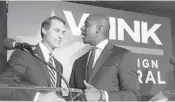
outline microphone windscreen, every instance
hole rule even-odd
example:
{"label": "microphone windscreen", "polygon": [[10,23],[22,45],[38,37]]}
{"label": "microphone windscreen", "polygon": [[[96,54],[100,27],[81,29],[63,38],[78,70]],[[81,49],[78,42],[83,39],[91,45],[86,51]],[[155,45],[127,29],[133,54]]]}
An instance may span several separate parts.
{"label": "microphone windscreen", "polygon": [[3,45],[5,49],[9,50],[13,50],[14,49],[13,45],[16,41],[15,40],[11,38],[7,38],[6,40],[5,38]]}

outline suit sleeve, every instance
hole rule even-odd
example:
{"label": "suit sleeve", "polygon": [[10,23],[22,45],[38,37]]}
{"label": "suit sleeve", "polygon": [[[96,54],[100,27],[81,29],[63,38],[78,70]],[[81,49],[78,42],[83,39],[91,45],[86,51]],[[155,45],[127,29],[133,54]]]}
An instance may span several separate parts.
{"label": "suit sleeve", "polygon": [[[16,50],[12,53],[12,54],[7,64],[7,66],[8,66],[6,71],[0,76],[0,81],[1,83],[10,84],[21,84],[32,85],[32,83],[27,82],[23,82],[22,80],[25,76],[25,74],[27,70],[28,66],[28,61],[29,63],[27,56],[29,57],[29,54],[24,51]],[[0,97],[8,97],[8,96],[14,100],[33,100],[34,96],[35,96],[36,92],[35,90],[30,90],[14,89],[5,89],[3,90],[7,93],[0,93]]]}
{"label": "suit sleeve", "polygon": [[75,84],[75,70],[76,60],[73,66],[72,70],[69,81],[69,85],[71,88],[75,88],[76,87]]}
{"label": "suit sleeve", "polygon": [[[57,65],[56,65],[58,69],[58,71],[61,72],[59,73],[63,75],[63,67],[61,63],[56,60],[55,60]],[[59,87],[61,87],[61,81],[62,77],[58,74],[57,73],[58,78],[59,78],[61,79],[57,81],[58,88]]]}
{"label": "suit sleeve", "polygon": [[13,70],[17,72],[15,73],[19,75],[19,77],[23,77],[24,76],[26,72],[28,67],[29,67],[29,61],[27,57],[31,56],[27,53],[28,52],[17,50],[15,50],[12,54],[8,62],[8,67],[13,69]]}
{"label": "suit sleeve", "polygon": [[129,51],[127,52],[126,52],[122,58],[121,58],[118,71],[118,76],[120,91],[118,92],[108,92],[109,97],[109,101],[136,101],[140,100],[141,95],[140,92],[140,86],[137,75],[137,58],[136,54],[135,54],[130,51]]}

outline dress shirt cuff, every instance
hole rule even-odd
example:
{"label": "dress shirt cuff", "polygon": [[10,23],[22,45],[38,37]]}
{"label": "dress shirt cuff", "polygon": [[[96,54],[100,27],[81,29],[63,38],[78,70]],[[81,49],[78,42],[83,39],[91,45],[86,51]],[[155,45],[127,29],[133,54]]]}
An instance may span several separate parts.
{"label": "dress shirt cuff", "polygon": [[33,101],[36,102],[38,101],[38,98],[40,94],[40,92],[37,92],[35,96]]}
{"label": "dress shirt cuff", "polygon": [[109,97],[107,91],[104,91],[105,96],[106,100],[106,102],[109,102]]}

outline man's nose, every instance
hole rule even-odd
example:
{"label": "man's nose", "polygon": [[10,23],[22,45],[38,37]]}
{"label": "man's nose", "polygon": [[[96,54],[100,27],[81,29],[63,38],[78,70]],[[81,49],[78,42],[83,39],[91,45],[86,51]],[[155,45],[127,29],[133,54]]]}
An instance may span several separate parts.
{"label": "man's nose", "polygon": [[62,33],[57,37],[62,39],[64,36],[64,34]]}
{"label": "man's nose", "polygon": [[82,32],[85,28],[85,26],[82,26],[81,29]]}

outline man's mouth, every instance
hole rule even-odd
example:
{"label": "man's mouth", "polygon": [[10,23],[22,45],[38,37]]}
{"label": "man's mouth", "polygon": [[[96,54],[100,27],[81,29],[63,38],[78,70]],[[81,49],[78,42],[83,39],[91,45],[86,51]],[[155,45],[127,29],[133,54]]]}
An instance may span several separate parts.
{"label": "man's mouth", "polygon": [[60,44],[62,40],[61,38],[59,39],[55,39],[55,42],[58,44]]}
{"label": "man's mouth", "polygon": [[85,31],[82,31],[81,33],[84,37],[86,35]]}
{"label": "man's mouth", "polygon": [[82,38],[85,38],[85,35],[82,34]]}

